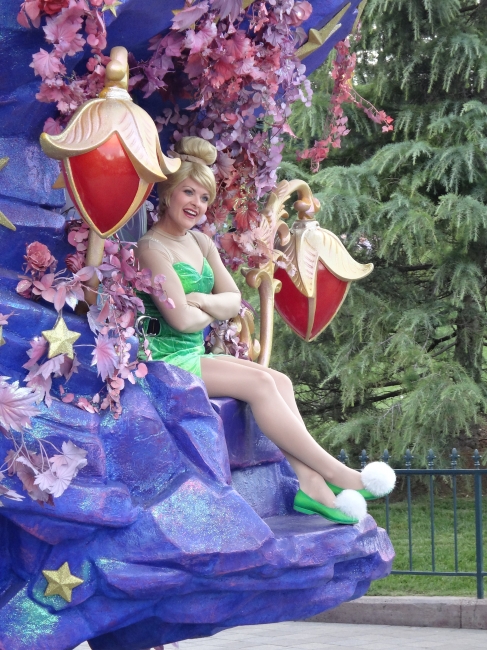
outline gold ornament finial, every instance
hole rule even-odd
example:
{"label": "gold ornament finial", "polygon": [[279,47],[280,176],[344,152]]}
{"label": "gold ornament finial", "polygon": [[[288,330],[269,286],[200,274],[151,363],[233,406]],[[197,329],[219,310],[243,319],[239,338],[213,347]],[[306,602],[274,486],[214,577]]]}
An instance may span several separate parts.
{"label": "gold ornament finial", "polygon": [[80,333],[75,332],[68,329],[62,316],[59,316],[53,329],[44,331],[43,330],[42,334],[49,344],[48,360],[60,354],[65,354],[72,360],[74,357],[73,343],[80,337]]}
{"label": "gold ornament finial", "polygon": [[45,593],[45,596],[50,596],[59,595],[66,601],[70,603],[72,600],[72,590],[85,582],[81,579],[71,574],[70,568],[68,562],[66,562],[56,571],[43,570],[42,572],[48,583]]}
{"label": "gold ornament finial", "polygon": [[346,6],[341,9],[321,30],[310,29],[308,35],[308,41],[297,50],[297,55],[299,59],[303,59],[323,45],[329,37],[341,27],[340,21],[347,11],[349,10],[351,3],[349,2]]}

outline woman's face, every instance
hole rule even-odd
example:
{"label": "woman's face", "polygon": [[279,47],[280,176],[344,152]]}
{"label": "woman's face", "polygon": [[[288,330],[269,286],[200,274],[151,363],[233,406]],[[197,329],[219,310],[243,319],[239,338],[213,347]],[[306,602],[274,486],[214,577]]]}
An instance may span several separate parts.
{"label": "woman's face", "polygon": [[162,222],[164,230],[170,234],[177,235],[183,235],[197,223],[203,216],[206,212],[209,202],[210,195],[207,189],[199,183],[190,177],[189,177],[174,188],[170,198],[170,205],[166,208]]}

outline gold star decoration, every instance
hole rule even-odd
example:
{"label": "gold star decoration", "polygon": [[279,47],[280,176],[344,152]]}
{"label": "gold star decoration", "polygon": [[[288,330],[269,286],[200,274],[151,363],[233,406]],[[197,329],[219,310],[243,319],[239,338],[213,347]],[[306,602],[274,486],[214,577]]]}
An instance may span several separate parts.
{"label": "gold star decoration", "polygon": [[116,1],[109,5],[105,4],[104,5],[102,9],[102,12],[109,10],[110,10],[115,17],[117,17],[116,8],[122,4],[122,2],[118,0],[116,0]]}
{"label": "gold star decoration", "polygon": [[308,35],[308,41],[297,50],[297,55],[299,59],[303,59],[323,45],[330,36],[341,27],[340,19],[341,19],[351,6],[350,2],[339,12],[321,29],[319,31],[315,29],[310,29]]}
{"label": "gold star decoration", "polygon": [[42,334],[49,344],[48,360],[60,354],[65,354],[72,360],[74,357],[73,343],[80,337],[80,333],[75,332],[68,329],[62,316],[59,316],[53,329],[44,331],[43,330]]}
{"label": "gold star decoration", "polygon": [[[1,225],[9,229],[14,231],[16,230],[16,226],[0,211],[0,225]],[[0,171],[7,165],[9,161],[9,157],[2,157],[4,158],[0,158]],[[1,336],[1,331],[0,333],[0,338]],[[0,343],[1,346],[3,344],[1,343]]]}
{"label": "gold star decoration", "polygon": [[68,602],[71,602],[73,589],[82,584],[84,581],[71,574],[69,565],[66,561],[57,571],[53,571],[43,570],[42,572],[48,583],[45,593],[45,596],[51,596],[58,595]]}

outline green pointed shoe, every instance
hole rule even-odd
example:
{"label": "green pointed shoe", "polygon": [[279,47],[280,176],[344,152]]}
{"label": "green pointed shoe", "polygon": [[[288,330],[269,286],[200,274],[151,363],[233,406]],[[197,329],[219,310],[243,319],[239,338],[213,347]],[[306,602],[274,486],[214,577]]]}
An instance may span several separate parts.
{"label": "green pointed shoe", "polygon": [[[388,464],[380,461],[375,461],[365,466],[361,473],[361,478],[364,488],[354,491],[359,494],[367,501],[369,501],[385,497],[394,489],[396,478],[394,471]],[[327,485],[332,491],[336,495],[343,493],[344,489],[326,481]]]}
{"label": "green pointed shoe", "polygon": [[[380,496],[376,496],[367,490],[365,489],[354,490],[363,497],[366,501],[375,500],[381,498]],[[342,493],[345,488],[341,488],[327,481],[325,481],[327,485],[336,496]]]}
{"label": "green pointed shoe", "polygon": [[[350,493],[354,493],[353,499],[354,503],[346,502],[346,509],[350,512],[345,512],[338,507],[334,508],[329,507],[316,501],[310,497],[299,488],[294,500],[294,510],[303,513],[312,515],[317,513],[326,519],[335,523],[352,525],[357,523],[366,516],[366,506],[362,499],[358,501],[356,491],[348,490],[345,491],[345,497]],[[339,499],[344,502],[344,506],[347,499]]]}

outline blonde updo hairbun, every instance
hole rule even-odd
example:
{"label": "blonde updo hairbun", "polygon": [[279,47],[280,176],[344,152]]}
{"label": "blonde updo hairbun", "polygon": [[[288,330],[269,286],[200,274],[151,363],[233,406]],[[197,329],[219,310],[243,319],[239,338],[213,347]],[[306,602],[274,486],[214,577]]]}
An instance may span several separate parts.
{"label": "blonde updo hairbun", "polygon": [[175,151],[179,153],[193,156],[202,159],[206,165],[210,166],[216,161],[217,153],[215,146],[202,138],[195,136],[186,136],[176,143],[175,147]]}
{"label": "blonde updo hairbun", "polygon": [[159,214],[163,219],[165,208],[169,206],[172,193],[177,186],[189,177],[196,181],[208,191],[209,195],[209,204],[213,203],[216,197],[216,184],[214,174],[210,167],[216,160],[217,156],[217,150],[212,144],[202,138],[195,136],[186,136],[176,143],[175,147],[175,151],[182,155],[190,156],[198,160],[198,162],[194,161],[182,160],[180,168],[175,173],[168,175],[167,180],[163,181],[158,184],[159,204]]}

